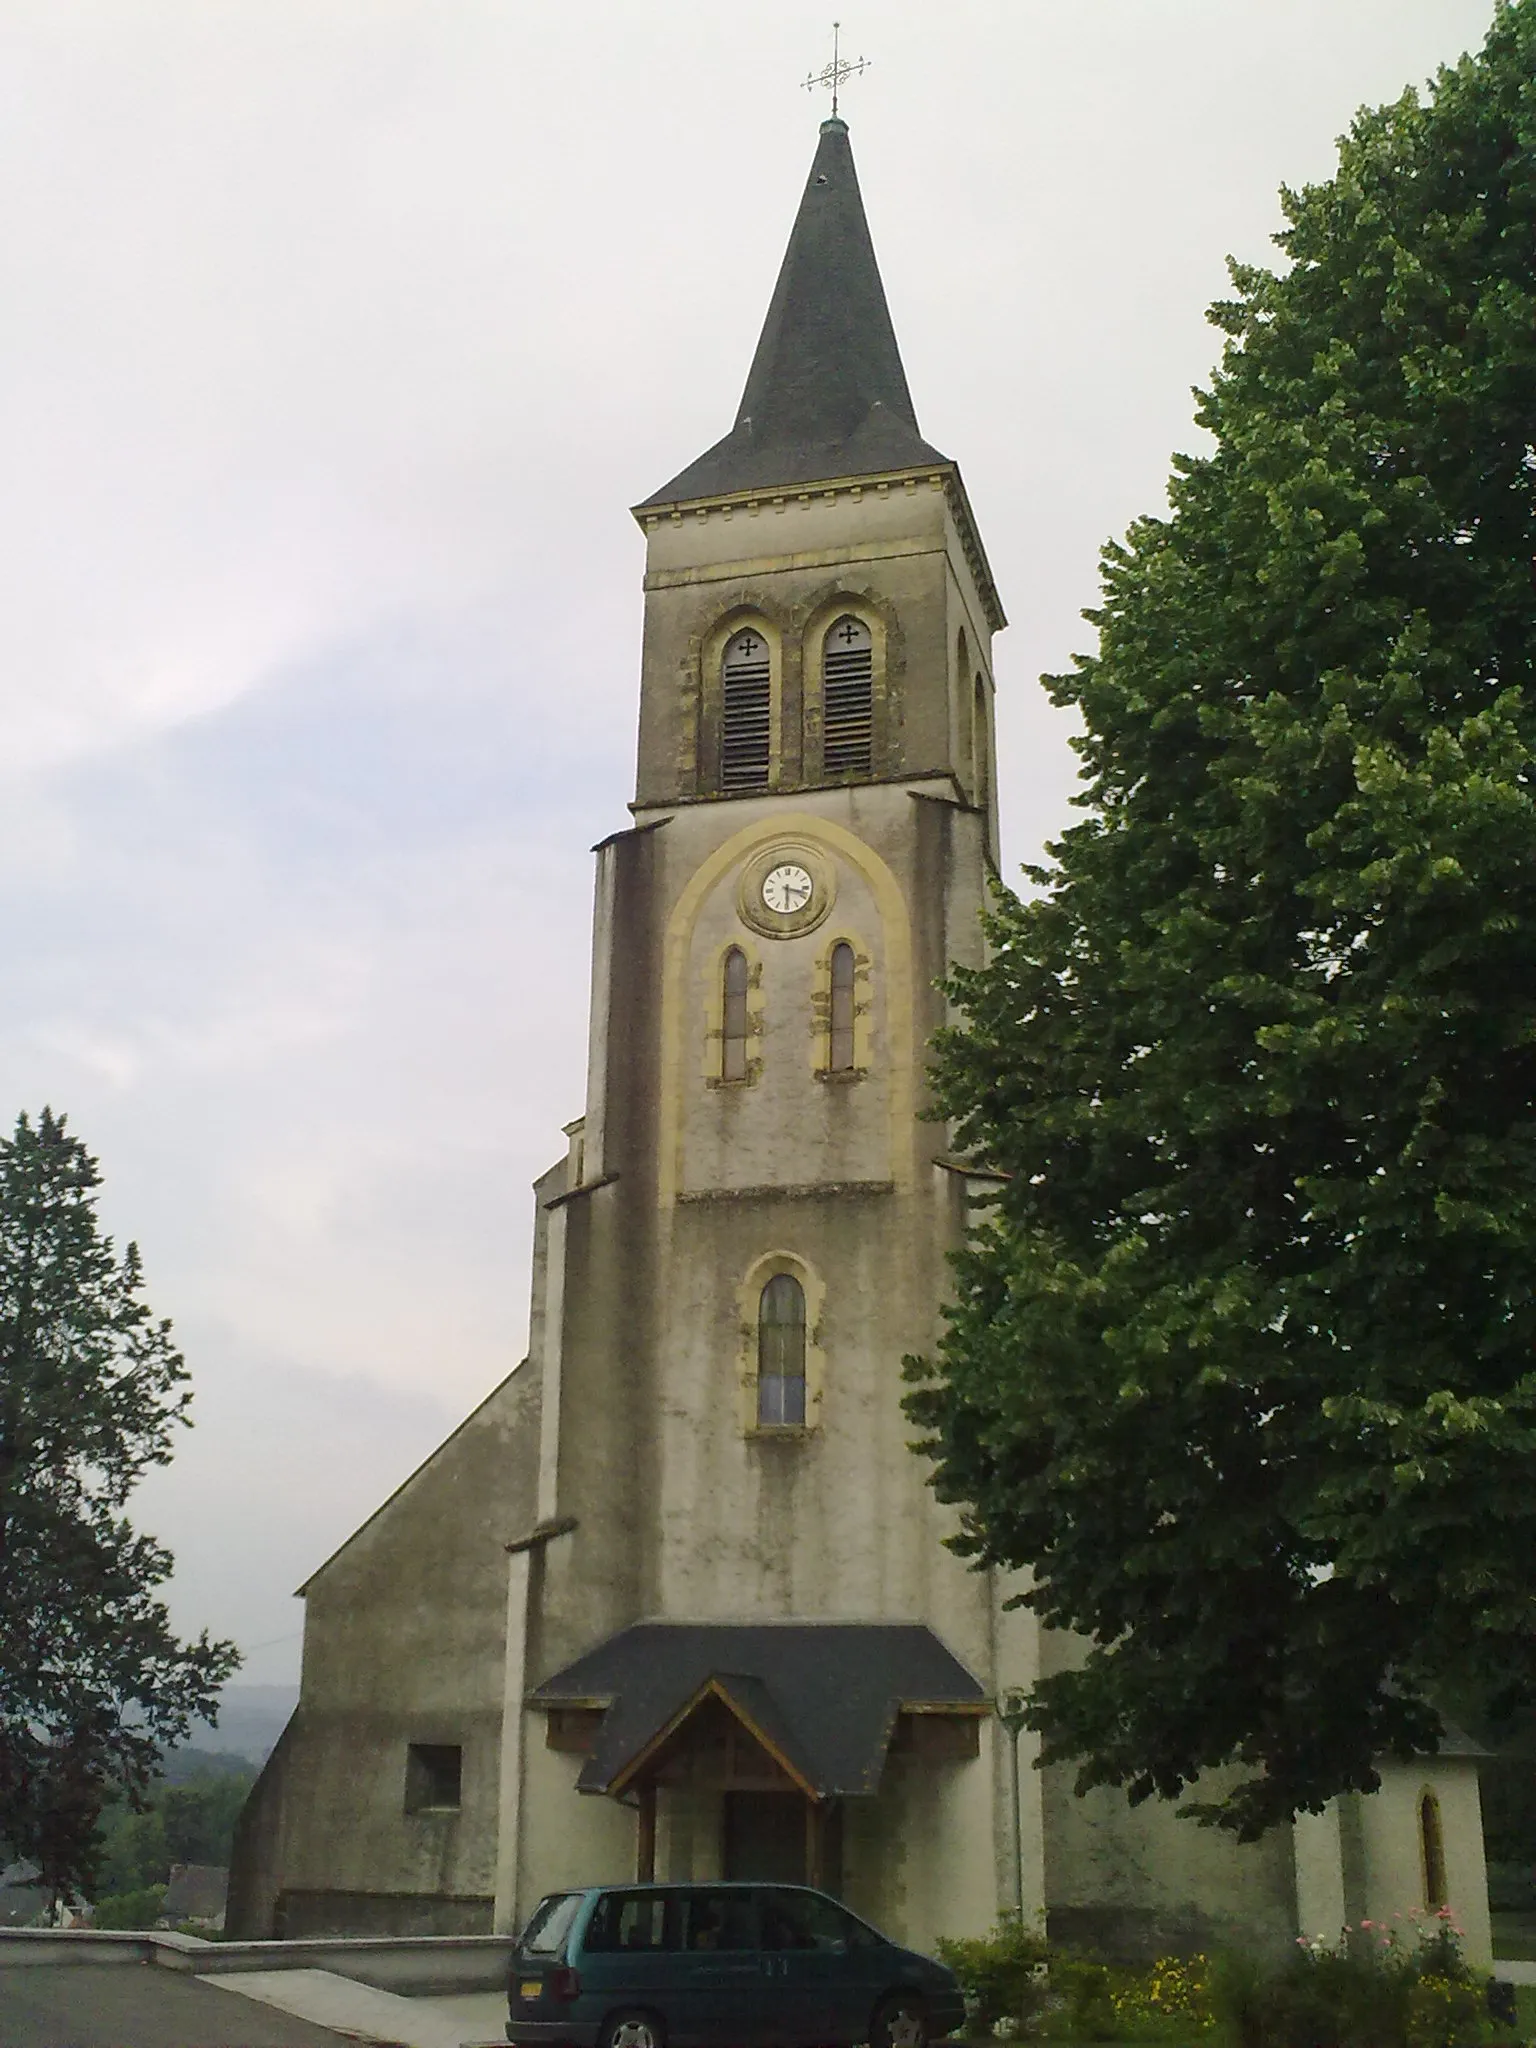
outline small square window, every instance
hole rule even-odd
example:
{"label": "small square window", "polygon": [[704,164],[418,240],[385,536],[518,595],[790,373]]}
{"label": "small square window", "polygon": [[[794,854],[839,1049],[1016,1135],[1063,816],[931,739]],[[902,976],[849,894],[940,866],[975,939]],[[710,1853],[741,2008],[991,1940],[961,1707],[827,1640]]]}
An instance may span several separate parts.
{"label": "small square window", "polygon": [[461,1746],[410,1744],[407,1753],[405,1809],[408,1813],[428,1811],[457,1811],[461,1804],[462,1750]]}

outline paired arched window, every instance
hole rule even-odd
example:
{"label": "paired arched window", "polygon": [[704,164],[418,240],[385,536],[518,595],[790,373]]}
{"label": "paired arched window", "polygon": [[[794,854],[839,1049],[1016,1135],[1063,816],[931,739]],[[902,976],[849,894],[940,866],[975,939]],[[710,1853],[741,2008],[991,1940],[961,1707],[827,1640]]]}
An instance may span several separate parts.
{"label": "paired arched window", "polygon": [[727,790],[766,787],[769,781],[771,753],[771,659],[768,641],[762,633],[751,627],[739,631],[727,642],[722,661],[721,756],[720,785]]}
{"label": "paired arched window", "polygon": [[823,769],[828,778],[869,774],[872,769],[873,737],[873,641],[869,626],[852,615],[844,615],[831,626],[823,641]]}
{"label": "paired arched window", "polygon": [[[824,1027],[826,1031],[826,1073],[851,1075],[857,1073],[857,957],[853,944],[841,939],[832,946],[826,962]],[[719,965],[719,1043],[718,1078],[722,1083],[743,1082],[749,1079],[749,1043],[753,1026],[748,1007],[752,973],[743,948],[733,945],[726,951]]]}
{"label": "paired arched window", "polygon": [[728,1082],[745,1080],[747,1073],[748,1003],[749,970],[745,954],[739,947],[732,947],[726,954],[722,971],[722,1032],[721,1079]]}
{"label": "paired arched window", "polygon": [[1443,1830],[1439,1802],[1433,1792],[1424,1791],[1419,1802],[1419,1818],[1426,1910],[1435,1911],[1448,1904]]}
{"label": "paired arched window", "polygon": [[[764,789],[773,784],[776,739],[774,657],[768,634],[755,624],[738,626],[720,652],[718,788],[726,793]],[[871,627],[854,613],[844,613],[821,636],[821,775],[833,781],[871,775],[874,765],[874,642]],[[783,739],[785,772],[795,777],[816,772],[812,756],[803,759],[799,742]],[[806,646],[807,668],[814,662],[814,644]]]}
{"label": "paired arched window", "polygon": [[853,946],[841,940],[832,949],[829,965],[829,1030],[828,1067],[831,1072],[852,1072],[855,1066],[855,956]]}
{"label": "paired arched window", "polygon": [[804,1289],[791,1274],[780,1273],[769,1279],[760,1296],[758,1318],[757,1420],[763,1426],[803,1426],[806,1418],[806,1306]]}

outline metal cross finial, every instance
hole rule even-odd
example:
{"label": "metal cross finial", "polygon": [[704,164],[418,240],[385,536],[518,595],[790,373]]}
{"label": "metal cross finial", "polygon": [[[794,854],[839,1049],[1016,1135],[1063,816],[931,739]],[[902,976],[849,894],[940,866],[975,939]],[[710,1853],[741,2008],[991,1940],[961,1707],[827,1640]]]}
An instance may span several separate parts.
{"label": "metal cross finial", "polygon": [[840,86],[849,78],[860,74],[869,67],[869,61],[862,56],[855,62],[840,59],[840,23],[834,21],[834,52],[832,62],[820,71],[811,73],[804,82],[804,89],[813,90],[817,88],[830,89],[832,96],[832,118],[838,118]]}

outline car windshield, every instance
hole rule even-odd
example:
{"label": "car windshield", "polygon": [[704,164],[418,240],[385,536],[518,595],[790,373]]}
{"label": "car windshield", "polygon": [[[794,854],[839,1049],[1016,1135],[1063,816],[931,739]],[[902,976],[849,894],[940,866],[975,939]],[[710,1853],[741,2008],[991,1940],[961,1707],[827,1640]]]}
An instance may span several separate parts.
{"label": "car windshield", "polygon": [[581,1892],[549,1896],[541,1901],[530,1920],[519,1942],[519,1953],[554,1957],[562,1952],[582,1899]]}

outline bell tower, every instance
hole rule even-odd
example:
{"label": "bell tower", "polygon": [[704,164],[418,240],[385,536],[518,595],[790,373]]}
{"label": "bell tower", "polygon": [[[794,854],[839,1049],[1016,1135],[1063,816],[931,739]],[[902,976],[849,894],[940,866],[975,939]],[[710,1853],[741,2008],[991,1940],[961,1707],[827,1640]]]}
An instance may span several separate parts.
{"label": "bell tower", "polygon": [[[549,1192],[534,1323],[544,1349],[540,1513],[573,1529],[527,1566],[526,1716],[562,1730],[606,1700],[577,1782],[588,1817],[573,1835],[570,1777],[550,1765],[545,1734],[522,1736],[518,1804],[502,1828],[520,1839],[515,1895],[574,1880],[597,1840],[658,1878],[771,1877],[832,1884],[875,1919],[919,1933],[991,1921],[1019,1883],[989,1697],[1032,1676],[1033,1627],[943,1546],[953,1520],[931,1495],[901,1410],[903,1356],[932,1347],[976,1180],[926,1116],[926,1046],[945,1014],[937,985],[953,961],[977,958],[987,877],[995,862],[991,639],[1005,622],[957,466],[921,436],[875,258],[844,122],[824,125],[734,426],[635,511],[648,550],[634,825],[599,849],[589,1103],[562,1186]],[[892,1860],[920,1811],[925,1852],[891,1892]],[[627,1723],[638,1690],[655,1704]]]}
{"label": "bell tower", "polygon": [[675,802],[908,779],[949,780],[955,799],[986,814],[988,851],[993,851],[991,637],[1005,621],[956,464],[921,438],[864,213],[845,122],[825,123],[732,431],[635,510],[649,542],[636,813]]}

